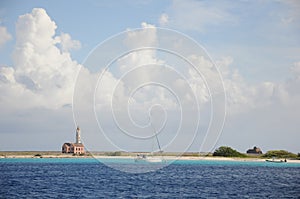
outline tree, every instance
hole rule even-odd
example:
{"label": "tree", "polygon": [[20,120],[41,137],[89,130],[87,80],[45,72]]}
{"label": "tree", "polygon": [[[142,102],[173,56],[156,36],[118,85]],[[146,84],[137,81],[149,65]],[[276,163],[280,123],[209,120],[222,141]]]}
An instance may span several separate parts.
{"label": "tree", "polygon": [[231,157],[246,157],[246,155],[239,152],[229,147],[225,146],[222,146],[218,148],[218,150],[217,148],[213,154],[213,156]]}
{"label": "tree", "polygon": [[297,158],[297,155],[287,151],[283,150],[273,150],[269,151],[261,157],[270,158],[274,157],[279,158]]}

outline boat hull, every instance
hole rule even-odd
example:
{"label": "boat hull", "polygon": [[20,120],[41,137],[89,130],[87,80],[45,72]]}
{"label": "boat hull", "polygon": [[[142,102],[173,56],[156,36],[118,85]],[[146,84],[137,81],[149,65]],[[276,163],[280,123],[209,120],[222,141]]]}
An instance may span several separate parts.
{"label": "boat hull", "polygon": [[142,162],[157,163],[164,162],[164,160],[162,158],[156,157],[140,156],[139,155],[136,159],[135,157],[135,162]]}
{"label": "boat hull", "polygon": [[277,160],[266,160],[266,162],[279,163],[285,163],[287,161],[279,160],[275,161]]}

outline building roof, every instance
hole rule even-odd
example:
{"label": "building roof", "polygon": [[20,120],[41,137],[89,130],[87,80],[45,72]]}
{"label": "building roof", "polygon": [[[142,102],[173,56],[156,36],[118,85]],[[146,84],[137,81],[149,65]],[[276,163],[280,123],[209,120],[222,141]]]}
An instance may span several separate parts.
{"label": "building roof", "polygon": [[83,147],[85,146],[81,143],[72,143],[73,146],[78,147]]}
{"label": "building roof", "polygon": [[65,143],[62,145],[66,145],[70,147],[72,146],[75,147],[83,147],[85,146],[81,143]]}
{"label": "building roof", "polygon": [[263,154],[262,153],[261,149],[255,146],[255,147],[252,148],[254,149],[248,149],[247,152],[248,153]]}

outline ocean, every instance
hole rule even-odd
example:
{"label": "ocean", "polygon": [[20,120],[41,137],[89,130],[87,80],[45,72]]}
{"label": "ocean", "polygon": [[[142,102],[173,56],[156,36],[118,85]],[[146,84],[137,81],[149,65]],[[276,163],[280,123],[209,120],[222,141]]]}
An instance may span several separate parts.
{"label": "ocean", "polygon": [[[0,198],[300,198],[300,164],[285,163],[249,162],[221,161],[201,160],[203,161],[177,161],[161,169],[151,172],[139,174],[129,173],[123,172],[110,167],[93,159],[82,158],[39,158],[35,159],[0,159]],[[110,159],[101,161],[110,161],[110,164],[130,168],[135,163],[131,160]]]}

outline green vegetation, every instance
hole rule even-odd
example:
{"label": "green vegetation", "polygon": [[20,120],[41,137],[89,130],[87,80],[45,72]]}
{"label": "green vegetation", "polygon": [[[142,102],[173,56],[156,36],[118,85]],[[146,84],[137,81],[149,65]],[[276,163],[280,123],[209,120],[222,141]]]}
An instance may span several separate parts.
{"label": "green vegetation", "polygon": [[[249,155],[241,153],[227,146],[221,146],[212,153],[187,152],[182,153],[178,152],[164,152],[162,153],[156,152],[151,155],[158,156],[172,156],[195,157],[209,157],[213,156],[228,157],[254,158],[266,158],[270,159],[274,157],[276,158],[289,159],[300,159],[300,153],[295,154],[284,150],[275,150],[269,151],[265,154],[255,155]],[[137,154],[150,154],[146,152],[133,152],[117,151],[113,151],[109,152],[109,151],[104,152],[98,151],[90,153],[91,152],[86,151],[85,154],[76,155],[70,154],[63,154],[59,151],[0,151],[0,157],[20,157],[24,156],[37,158],[60,157],[73,157],[71,156],[78,157],[88,157],[93,155],[100,156],[134,156]]]}
{"label": "green vegetation", "polygon": [[199,153],[198,152],[194,153],[196,152],[186,152],[184,153],[180,156],[187,157],[200,157]]}
{"label": "green vegetation", "polygon": [[106,152],[105,155],[108,156],[121,156],[122,154],[122,152],[120,151],[117,151],[113,152]]}
{"label": "green vegetation", "polygon": [[225,146],[222,146],[218,148],[218,150],[217,148],[213,154],[213,156],[231,157],[247,157],[246,155],[239,152],[229,147]]}
{"label": "green vegetation", "polygon": [[287,151],[283,150],[272,150],[270,151],[269,151],[263,155],[262,156],[262,157],[267,158],[274,158],[272,157],[279,158],[293,158],[295,159],[299,157],[297,155]]}

